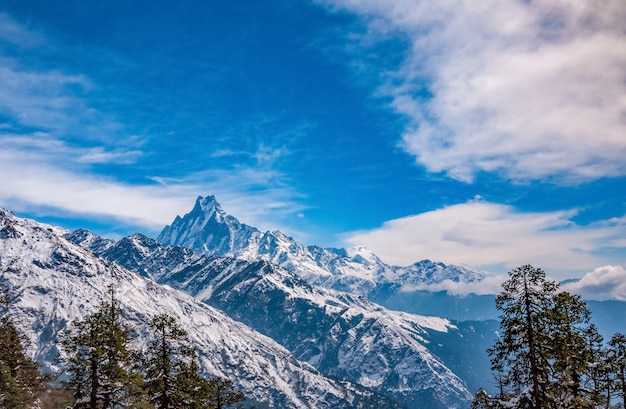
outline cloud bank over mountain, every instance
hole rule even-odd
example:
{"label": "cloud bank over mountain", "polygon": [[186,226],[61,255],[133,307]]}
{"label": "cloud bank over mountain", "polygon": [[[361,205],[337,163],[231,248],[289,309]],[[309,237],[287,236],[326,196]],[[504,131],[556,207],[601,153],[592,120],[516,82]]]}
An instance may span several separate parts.
{"label": "cloud bank over mountain", "polygon": [[613,300],[626,301],[626,271],[623,266],[604,266],[597,268],[583,276],[579,281],[565,284],[561,288],[566,291],[579,294],[585,299],[602,300]]}
{"label": "cloud bank over mountain", "polygon": [[398,265],[407,265],[417,259],[430,258],[452,264],[468,264],[473,266],[492,267],[500,265],[500,270],[530,263],[541,267],[558,275],[561,271],[564,277],[571,277],[571,271],[585,272],[595,268],[602,259],[595,254],[604,249],[622,246],[618,240],[626,233],[626,222],[622,219],[615,219],[583,226],[571,221],[577,211],[566,211],[527,213],[517,212],[513,207],[479,200],[473,201],[387,222],[381,228],[345,235],[345,241],[351,245],[364,245],[373,251],[386,262]]}

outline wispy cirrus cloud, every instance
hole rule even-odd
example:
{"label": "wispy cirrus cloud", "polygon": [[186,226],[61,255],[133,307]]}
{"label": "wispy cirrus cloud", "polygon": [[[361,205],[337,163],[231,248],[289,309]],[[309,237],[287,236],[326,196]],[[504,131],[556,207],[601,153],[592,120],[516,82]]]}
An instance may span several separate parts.
{"label": "wispy cirrus cloud", "polygon": [[63,163],[64,167],[72,167],[78,164],[100,164],[104,163],[115,164],[133,164],[143,153],[139,150],[126,150],[122,148],[100,146],[90,147],[71,145],[55,137],[51,134],[44,132],[25,133],[19,134],[4,132],[0,139],[6,151],[13,157],[50,164]]}
{"label": "wispy cirrus cloud", "polygon": [[143,182],[131,184],[106,175],[100,175],[90,171],[85,166],[104,161],[110,164],[115,161],[121,166],[128,165],[125,161],[133,159],[133,152],[104,152],[100,149],[71,147],[58,140],[46,141],[44,137],[32,138],[22,136],[4,140],[0,156],[0,205],[15,211],[37,212],[43,208],[48,216],[66,217],[77,216],[96,219],[103,218],[117,220],[131,228],[147,229],[151,232],[156,232],[172,221],[177,214],[182,215],[191,210],[197,195],[214,194],[229,213],[235,214],[245,222],[262,228],[273,229],[280,227],[280,219],[287,214],[296,214],[304,208],[293,199],[299,196],[291,187],[283,182],[285,176],[278,171],[244,166],[233,169],[210,169],[181,178],[161,177],[156,176]]}
{"label": "wispy cirrus cloud", "polygon": [[[304,209],[298,202],[298,193],[287,184],[288,177],[274,165],[290,152],[283,142],[302,132],[301,126],[272,133],[274,143],[263,143],[259,128],[263,123],[252,121],[241,129],[231,131],[242,133],[229,145],[211,155],[210,148],[222,145],[217,142],[207,148],[207,157],[214,159],[225,158],[229,166],[214,160],[173,176],[166,172],[176,165],[160,167],[150,161],[153,154],[162,152],[150,151],[150,135],[136,135],[130,132],[123,113],[108,110],[100,104],[104,98],[98,85],[85,72],[68,72],[60,68],[49,68],[46,63],[47,53],[64,52],[64,44],[50,44],[43,33],[31,31],[5,14],[0,14],[0,42],[11,43],[17,48],[10,56],[0,54],[0,179],[0,205],[15,211],[57,217],[100,221],[104,218],[124,230],[136,229],[156,233],[177,215],[190,211],[197,195],[215,194],[227,210],[248,223],[264,228],[279,228],[285,214],[296,214]],[[245,160],[229,162],[229,156],[245,156]],[[40,61],[32,66],[28,61]]]}
{"label": "wispy cirrus cloud", "polygon": [[622,0],[608,0],[600,6],[594,1],[539,0],[530,2],[517,0],[477,2],[466,0],[423,1],[401,0],[391,2],[384,0],[319,0],[323,4],[362,16],[369,28],[368,41],[380,35],[397,35],[408,43],[404,60],[394,72],[382,72],[383,79],[377,92],[391,98],[391,108],[410,119],[402,136],[402,146],[431,172],[442,172],[454,178],[469,182],[480,172],[496,173],[515,180],[548,180],[559,183],[573,184],[605,177],[625,175],[626,133],[626,33],[623,25],[626,20],[626,6]]}
{"label": "wispy cirrus cloud", "polygon": [[[1,60],[0,73],[0,109],[2,113],[13,118],[22,125],[60,131],[68,129],[70,125],[78,119],[76,113],[82,111],[88,111],[84,100],[77,96],[73,87],[88,87],[88,81],[83,75],[70,75],[55,71],[42,71],[36,72],[20,67],[18,61],[4,56]],[[71,112],[75,116],[68,116]]]}
{"label": "wispy cirrus cloud", "polygon": [[348,233],[343,237],[348,245],[365,245],[387,262],[398,265],[407,265],[421,259],[427,258],[452,264],[467,264],[475,268],[492,268],[496,266],[508,269],[524,264],[532,264],[565,278],[593,269],[604,260],[597,253],[609,249],[625,249],[619,238],[626,236],[626,219],[613,219],[582,226],[572,221],[577,211],[534,212],[530,213],[519,212],[510,206],[475,200],[466,203],[445,207],[432,211],[386,222],[382,227],[366,231]]}
{"label": "wispy cirrus cloud", "polygon": [[44,37],[39,33],[30,29],[24,25],[16,21],[5,13],[0,12],[0,39],[24,47],[33,47],[41,44],[45,42]]}

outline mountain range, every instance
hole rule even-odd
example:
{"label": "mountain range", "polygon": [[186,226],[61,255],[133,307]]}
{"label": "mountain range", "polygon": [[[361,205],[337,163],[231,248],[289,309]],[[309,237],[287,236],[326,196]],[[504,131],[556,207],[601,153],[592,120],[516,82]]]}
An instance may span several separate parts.
{"label": "mountain range", "polygon": [[[315,246],[306,246],[278,231],[261,232],[257,229],[239,222],[236,218],[226,213],[213,196],[198,197],[192,210],[182,217],[177,216],[171,225],[165,227],[157,239],[162,244],[183,246],[201,254],[236,258],[250,261],[265,260],[295,273],[312,285],[324,287],[361,295],[378,304],[387,308],[416,314],[441,316],[456,321],[479,321],[484,322],[499,319],[495,304],[495,294],[478,295],[471,293],[458,296],[445,291],[431,291],[427,288],[436,288],[439,283],[450,282],[459,287],[479,284],[486,277],[485,273],[460,266],[448,265],[428,260],[421,260],[409,266],[395,266],[386,264],[370,251],[362,247],[350,249],[326,249]],[[606,339],[616,332],[626,333],[626,321],[622,319],[626,312],[626,302],[586,300],[596,325]],[[485,334],[493,343],[493,335]]]}
{"label": "mountain range", "polygon": [[[360,384],[409,407],[418,401],[431,407],[457,407],[471,398],[467,386],[444,362],[449,357],[431,352],[432,338],[446,339],[445,345],[463,345],[464,332],[447,319],[421,316],[385,309],[361,296],[309,284],[295,273],[264,260],[250,261],[225,257],[201,255],[179,246],[163,246],[154,240],[138,234],[119,240],[101,252],[102,256],[140,274],[184,291],[198,299],[225,312],[231,317],[274,339],[287,348],[299,359],[311,364],[326,375]],[[82,231],[71,233],[68,238],[83,244],[101,242]]]}
{"label": "mountain range", "polygon": [[235,380],[238,387],[245,391],[257,408],[348,408],[399,407],[392,402],[359,385],[326,377],[311,366],[298,360],[286,349],[271,339],[230,318],[225,314],[181,292],[142,277],[96,255],[92,252],[64,238],[62,230],[32,221],[18,218],[4,210],[0,210],[0,281],[8,289],[14,321],[30,341],[29,354],[51,372],[58,370],[56,358],[59,352],[56,346],[59,335],[72,322],[94,312],[101,301],[107,298],[106,289],[111,284],[115,286],[122,310],[133,331],[138,347],[146,344],[148,332],[145,326],[151,316],[162,313],[172,315],[188,333],[199,354],[199,363],[205,374],[212,376],[224,376]]}
{"label": "mountain range", "polygon": [[171,225],[166,226],[156,240],[165,245],[175,245],[187,248],[201,254],[226,257],[251,261],[264,260],[297,274],[311,284],[368,296],[383,286],[395,285],[398,292],[411,286],[427,284],[449,280],[459,282],[470,282],[482,279],[485,274],[463,267],[451,266],[424,260],[407,267],[392,266],[384,263],[372,252],[363,247],[357,247],[351,250],[322,248],[317,246],[306,246],[278,231],[262,232],[255,228],[241,223],[234,217],[226,213],[213,196],[197,197],[195,205],[191,211],[183,217],[177,216]]}
{"label": "mountain range", "polygon": [[[0,208],[0,282],[8,286],[16,320],[31,341],[31,354],[50,370],[57,370],[55,339],[68,324],[94,310],[109,284],[114,282],[139,344],[146,343],[145,321],[159,311],[173,315],[190,334],[201,358],[200,365],[205,374],[231,377],[257,408],[467,408],[476,389],[490,386],[489,359],[485,351],[497,338],[498,323],[492,296],[455,297],[444,292],[432,293],[419,288],[449,280],[461,284],[479,282],[485,274],[471,269],[424,260],[405,267],[387,265],[366,248],[332,249],[303,245],[278,231],[262,232],[227,214],[213,196],[199,197],[192,211],[165,227],[156,240],[139,234],[114,241],[81,229],[72,232],[17,217]],[[596,303],[595,308],[609,315],[626,304]]]}

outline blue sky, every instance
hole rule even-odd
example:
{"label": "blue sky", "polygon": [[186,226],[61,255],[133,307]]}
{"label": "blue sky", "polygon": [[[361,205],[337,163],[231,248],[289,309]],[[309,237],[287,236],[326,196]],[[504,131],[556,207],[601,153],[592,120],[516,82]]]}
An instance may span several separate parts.
{"label": "blue sky", "polygon": [[472,1],[346,0],[122,2],[4,0],[0,6],[0,203],[17,214],[70,228],[85,227],[114,239],[138,231],[153,237],[178,214],[189,212],[197,196],[214,194],[227,212],[263,230],[278,229],[305,243],[339,247],[365,245],[389,263],[405,265],[425,258],[499,272],[530,262],[558,277],[580,276],[602,266],[626,266],[626,7],[621,0],[607,0],[600,11],[591,1]]}

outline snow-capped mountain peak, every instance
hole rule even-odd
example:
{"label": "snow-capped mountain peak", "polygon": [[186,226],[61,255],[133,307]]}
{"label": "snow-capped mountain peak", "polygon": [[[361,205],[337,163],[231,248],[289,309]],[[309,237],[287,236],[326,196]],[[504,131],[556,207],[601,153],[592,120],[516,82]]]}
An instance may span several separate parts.
{"label": "snow-capped mountain peak", "polygon": [[163,244],[177,244],[210,255],[225,255],[246,245],[252,236],[257,236],[261,233],[256,229],[241,223],[235,218],[225,212],[213,196],[204,197],[199,196],[192,211],[182,217],[177,216],[172,224],[165,227],[157,239]]}
{"label": "snow-capped mountain peak", "polygon": [[256,228],[242,224],[234,217],[227,214],[217,202],[214,196],[198,197],[193,210],[183,217],[177,217],[171,225],[166,227],[157,239],[160,243],[178,245],[206,255],[225,256],[249,261],[264,260],[278,265],[299,275],[310,283],[336,289],[367,295],[377,286],[390,284],[399,286],[410,285],[414,286],[424,280],[428,283],[438,280],[450,279],[462,281],[471,281],[482,277],[482,273],[424,260],[407,267],[390,266],[381,261],[373,252],[361,246],[349,250],[341,249],[326,249],[315,246],[306,246],[278,231],[261,232]]}
{"label": "snow-capped mountain peak", "polygon": [[348,250],[348,254],[353,261],[367,265],[379,265],[383,262],[370,250],[363,246],[357,246]]}

